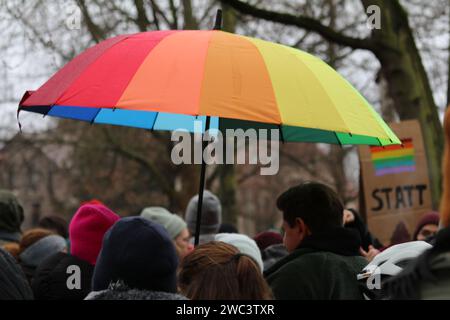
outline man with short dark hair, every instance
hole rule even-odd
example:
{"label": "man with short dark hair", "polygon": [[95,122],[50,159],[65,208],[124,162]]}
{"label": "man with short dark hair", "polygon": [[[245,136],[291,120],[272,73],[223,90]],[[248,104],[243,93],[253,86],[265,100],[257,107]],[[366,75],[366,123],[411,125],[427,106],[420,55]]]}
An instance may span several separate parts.
{"label": "man with short dark hair", "polygon": [[343,206],[337,195],[331,188],[319,183],[307,182],[292,188],[283,193],[277,200],[277,207],[283,212],[284,243],[290,254],[278,262],[266,271],[265,275],[276,299],[361,299],[362,295],[358,287],[356,276],[364,267],[368,263],[359,253],[361,241],[357,232],[343,227]]}

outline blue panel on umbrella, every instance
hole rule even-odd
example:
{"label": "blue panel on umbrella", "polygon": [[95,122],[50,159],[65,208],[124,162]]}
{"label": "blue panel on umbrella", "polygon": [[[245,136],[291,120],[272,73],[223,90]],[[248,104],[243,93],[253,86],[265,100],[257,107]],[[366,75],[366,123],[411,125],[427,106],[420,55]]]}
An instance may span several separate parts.
{"label": "blue panel on umbrella", "polygon": [[103,108],[99,113],[95,119],[94,123],[116,125],[133,127],[147,129],[151,129],[155,121],[156,116],[158,112],[137,111],[133,110],[115,109],[109,109]]}
{"label": "blue panel on umbrella", "polygon": [[[160,130],[175,131],[180,130],[192,132],[204,132],[205,126],[206,116],[194,116],[178,114],[163,113],[159,113],[155,121],[154,130]],[[217,117],[211,117],[210,129],[218,129],[219,122]]]}
{"label": "blue panel on umbrella", "polygon": [[51,116],[72,119],[86,121],[90,122],[98,114],[99,108],[80,107],[66,106],[53,106],[48,113],[49,116]]}

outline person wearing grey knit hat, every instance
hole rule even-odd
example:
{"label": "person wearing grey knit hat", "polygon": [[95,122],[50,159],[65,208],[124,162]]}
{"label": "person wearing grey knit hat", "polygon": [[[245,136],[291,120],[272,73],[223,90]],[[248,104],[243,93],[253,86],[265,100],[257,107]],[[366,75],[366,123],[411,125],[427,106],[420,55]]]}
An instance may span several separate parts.
{"label": "person wearing grey knit hat", "polygon": [[[201,219],[199,243],[202,244],[214,240],[215,233],[217,234],[222,222],[222,207],[220,201],[216,195],[206,189],[203,194],[202,215]],[[195,233],[197,217],[198,201],[199,197],[196,194],[189,202],[184,216],[190,232],[194,235]],[[193,237],[190,241],[193,242]]]}
{"label": "person wearing grey knit hat", "polygon": [[176,249],[179,258],[181,259],[190,252],[193,248],[189,241],[190,237],[189,231],[186,223],[183,219],[176,214],[170,212],[164,208],[160,207],[148,207],[143,209],[140,215],[143,218],[151,221],[158,224],[162,225],[166,230],[172,239]]}
{"label": "person wearing grey knit hat", "polygon": [[227,243],[236,247],[241,253],[250,257],[255,262],[262,273],[264,269],[263,261],[262,258],[261,253],[255,241],[246,235],[242,234],[236,234],[222,233],[215,235],[215,241],[219,241]]}

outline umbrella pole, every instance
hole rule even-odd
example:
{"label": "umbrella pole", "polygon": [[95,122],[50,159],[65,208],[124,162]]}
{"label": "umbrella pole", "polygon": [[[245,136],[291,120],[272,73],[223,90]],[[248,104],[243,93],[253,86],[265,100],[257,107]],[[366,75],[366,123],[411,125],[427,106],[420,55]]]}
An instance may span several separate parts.
{"label": "umbrella pole", "polygon": [[[198,198],[197,217],[196,221],[195,238],[195,247],[198,246],[199,242],[200,231],[202,212],[203,197],[205,181],[206,168],[206,164],[203,155],[204,155],[204,151],[207,146],[207,141],[202,141],[202,156],[201,158],[202,160],[200,178],[200,184]],[[205,133],[209,130],[210,126],[210,116],[207,116],[206,119],[205,129]]]}
{"label": "umbrella pole", "polygon": [[[204,151],[207,146],[207,142],[202,141],[202,160],[200,178],[200,183],[198,197],[197,217],[196,222],[195,236],[195,240],[194,244],[196,248],[199,243],[200,231],[202,212],[203,196],[205,183],[206,165],[203,155],[204,155]],[[222,30],[222,10],[218,8],[215,23],[214,30]],[[209,130],[210,126],[210,116],[206,116],[205,133]]]}

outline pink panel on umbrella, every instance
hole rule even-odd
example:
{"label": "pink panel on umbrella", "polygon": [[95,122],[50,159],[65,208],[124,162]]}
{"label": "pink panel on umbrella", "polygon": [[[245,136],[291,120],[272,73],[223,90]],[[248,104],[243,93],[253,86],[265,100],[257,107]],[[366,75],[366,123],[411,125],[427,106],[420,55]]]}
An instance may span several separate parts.
{"label": "pink panel on umbrella", "polygon": [[178,31],[158,31],[141,33],[131,36],[109,48],[103,55],[89,66],[83,73],[66,91],[57,101],[58,105],[72,106],[101,107],[111,108],[115,107],[117,102],[141,65],[148,55],[160,42],[163,39]]}
{"label": "pink panel on umbrella", "polygon": [[125,34],[105,41],[85,51],[74,59],[58,72],[42,86],[39,90],[35,92],[27,99],[23,102],[22,106],[45,106],[54,105],[57,100],[82,73],[85,69],[105,52],[113,46],[127,37]]}

